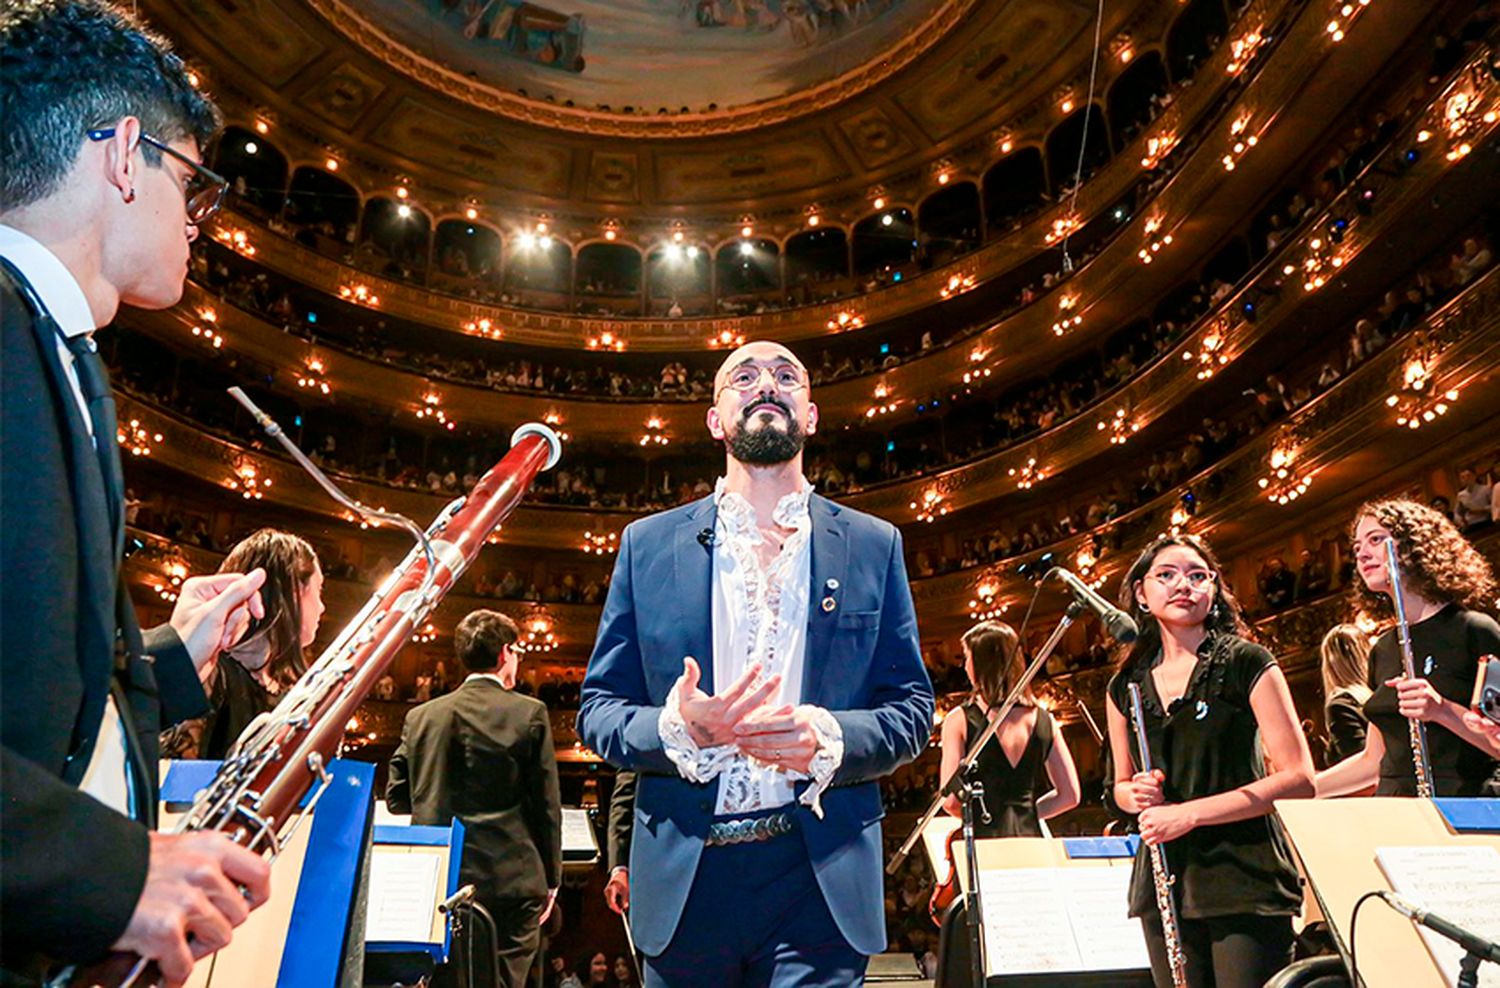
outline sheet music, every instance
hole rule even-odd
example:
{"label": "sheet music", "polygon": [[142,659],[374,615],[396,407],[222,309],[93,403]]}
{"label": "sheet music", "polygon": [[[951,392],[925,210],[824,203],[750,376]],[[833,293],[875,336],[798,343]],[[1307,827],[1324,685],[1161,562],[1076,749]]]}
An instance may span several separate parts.
{"label": "sheet music", "polygon": [[[1417,905],[1488,940],[1500,940],[1500,854],[1500,850],[1492,846],[1403,846],[1376,848],[1376,859],[1394,890]],[[1456,988],[1460,962],[1464,953],[1458,945],[1419,924],[1417,929],[1450,988]],[[1484,984],[1487,973],[1480,976]]]}
{"label": "sheet music", "polygon": [[440,874],[441,856],[428,853],[412,853],[404,848],[387,850],[376,844],[371,858],[369,900],[365,940],[369,942],[429,943],[433,941],[433,924],[437,905],[446,897],[440,894]]}
{"label": "sheet music", "polygon": [[578,808],[562,807],[562,849],[564,854],[571,857],[594,858],[599,850],[593,826],[588,811]]}
{"label": "sheet music", "polygon": [[1140,922],[1127,916],[1130,867],[1069,867],[983,870],[980,875],[989,975],[1104,970],[1134,970],[1150,967]]}

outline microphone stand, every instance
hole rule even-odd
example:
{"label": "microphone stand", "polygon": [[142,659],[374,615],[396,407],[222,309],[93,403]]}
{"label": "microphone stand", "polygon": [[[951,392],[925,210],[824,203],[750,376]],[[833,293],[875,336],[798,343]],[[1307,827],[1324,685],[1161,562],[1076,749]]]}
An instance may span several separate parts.
{"label": "microphone stand", "polygon": [[920,839],[925,828],[941,811],[946,798],[951,795],[959,796],[964,809],[963,835],[968,885],[965,902],[971,937],[971,954],[974,964],[976,988],[984,984],[986,964],[981,907],[978,894],[978,865],[976,844],[973,836],[972,801],[980,799],[982,811],[982,784],[969,778],[980,753],[995,734],[1032,680],[1048,660],[1068,629],[1087,607],[1076,599],[1070,602],[1053,631],[1007,696],[997,715],[990,720],[985,730],[970,745],[962,761],[947,784],[943,787],[887,865],[886,873],[895,875]]}

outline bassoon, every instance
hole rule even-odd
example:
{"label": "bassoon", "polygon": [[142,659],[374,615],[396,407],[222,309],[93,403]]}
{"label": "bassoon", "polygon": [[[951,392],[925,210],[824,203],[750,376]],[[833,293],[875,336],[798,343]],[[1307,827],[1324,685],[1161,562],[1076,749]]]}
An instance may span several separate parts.
{"label": "bassoon", "polygon": [[[328,764],[336,757],[347,724],[399,652],[477,556],[484,543],[517,506],[539,473],[558,461],[562,444],[550,427],[532,422],[515,430],[509,452],[481,478],[472,491],[447,505],[425,532],[404,517],[355,502],[336,487],[239,388],[229,391],[284,448],[337,500],[367,517],[405,527],[419,542],[277,705],[251,722],[230,749],[210,785],[199,792],[175,832],[220,831],[242,846],[274,860],[331,782]],[[154,962],[129,953],[116,953],[92,967],[68,969],[48,984],[72,988],[158,988],[163,980]],[[311,790],[305,809],[298,810]]]}

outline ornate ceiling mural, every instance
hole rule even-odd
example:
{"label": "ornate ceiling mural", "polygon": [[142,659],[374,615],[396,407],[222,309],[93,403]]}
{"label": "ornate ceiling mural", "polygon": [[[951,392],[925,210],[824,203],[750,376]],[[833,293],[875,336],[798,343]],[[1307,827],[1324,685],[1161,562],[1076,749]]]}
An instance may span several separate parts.
{"label": "ornate ceiling mural", "polygon": [[614,113],[715,112],[775,99],[828,82],[873,60],[917,30],[942,0],[547,0],[542,4],[512,0],[369,0],[362,7],[367,20],[419,56],[483,84],[554,103]]}

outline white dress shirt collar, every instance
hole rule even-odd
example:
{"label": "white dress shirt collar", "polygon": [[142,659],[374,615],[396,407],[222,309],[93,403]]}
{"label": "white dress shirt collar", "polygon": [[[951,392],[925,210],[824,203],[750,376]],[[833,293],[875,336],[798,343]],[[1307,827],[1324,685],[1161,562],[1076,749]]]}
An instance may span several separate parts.
{"label": "white dress shirt collar", "polygon": [[72,337],[92,332],[97,328],[87,299],[79,283],[62,261],[45,246],[27,234],[12,227],[0,223],[0,254],[13,264],[31,284],[64,335]]}

